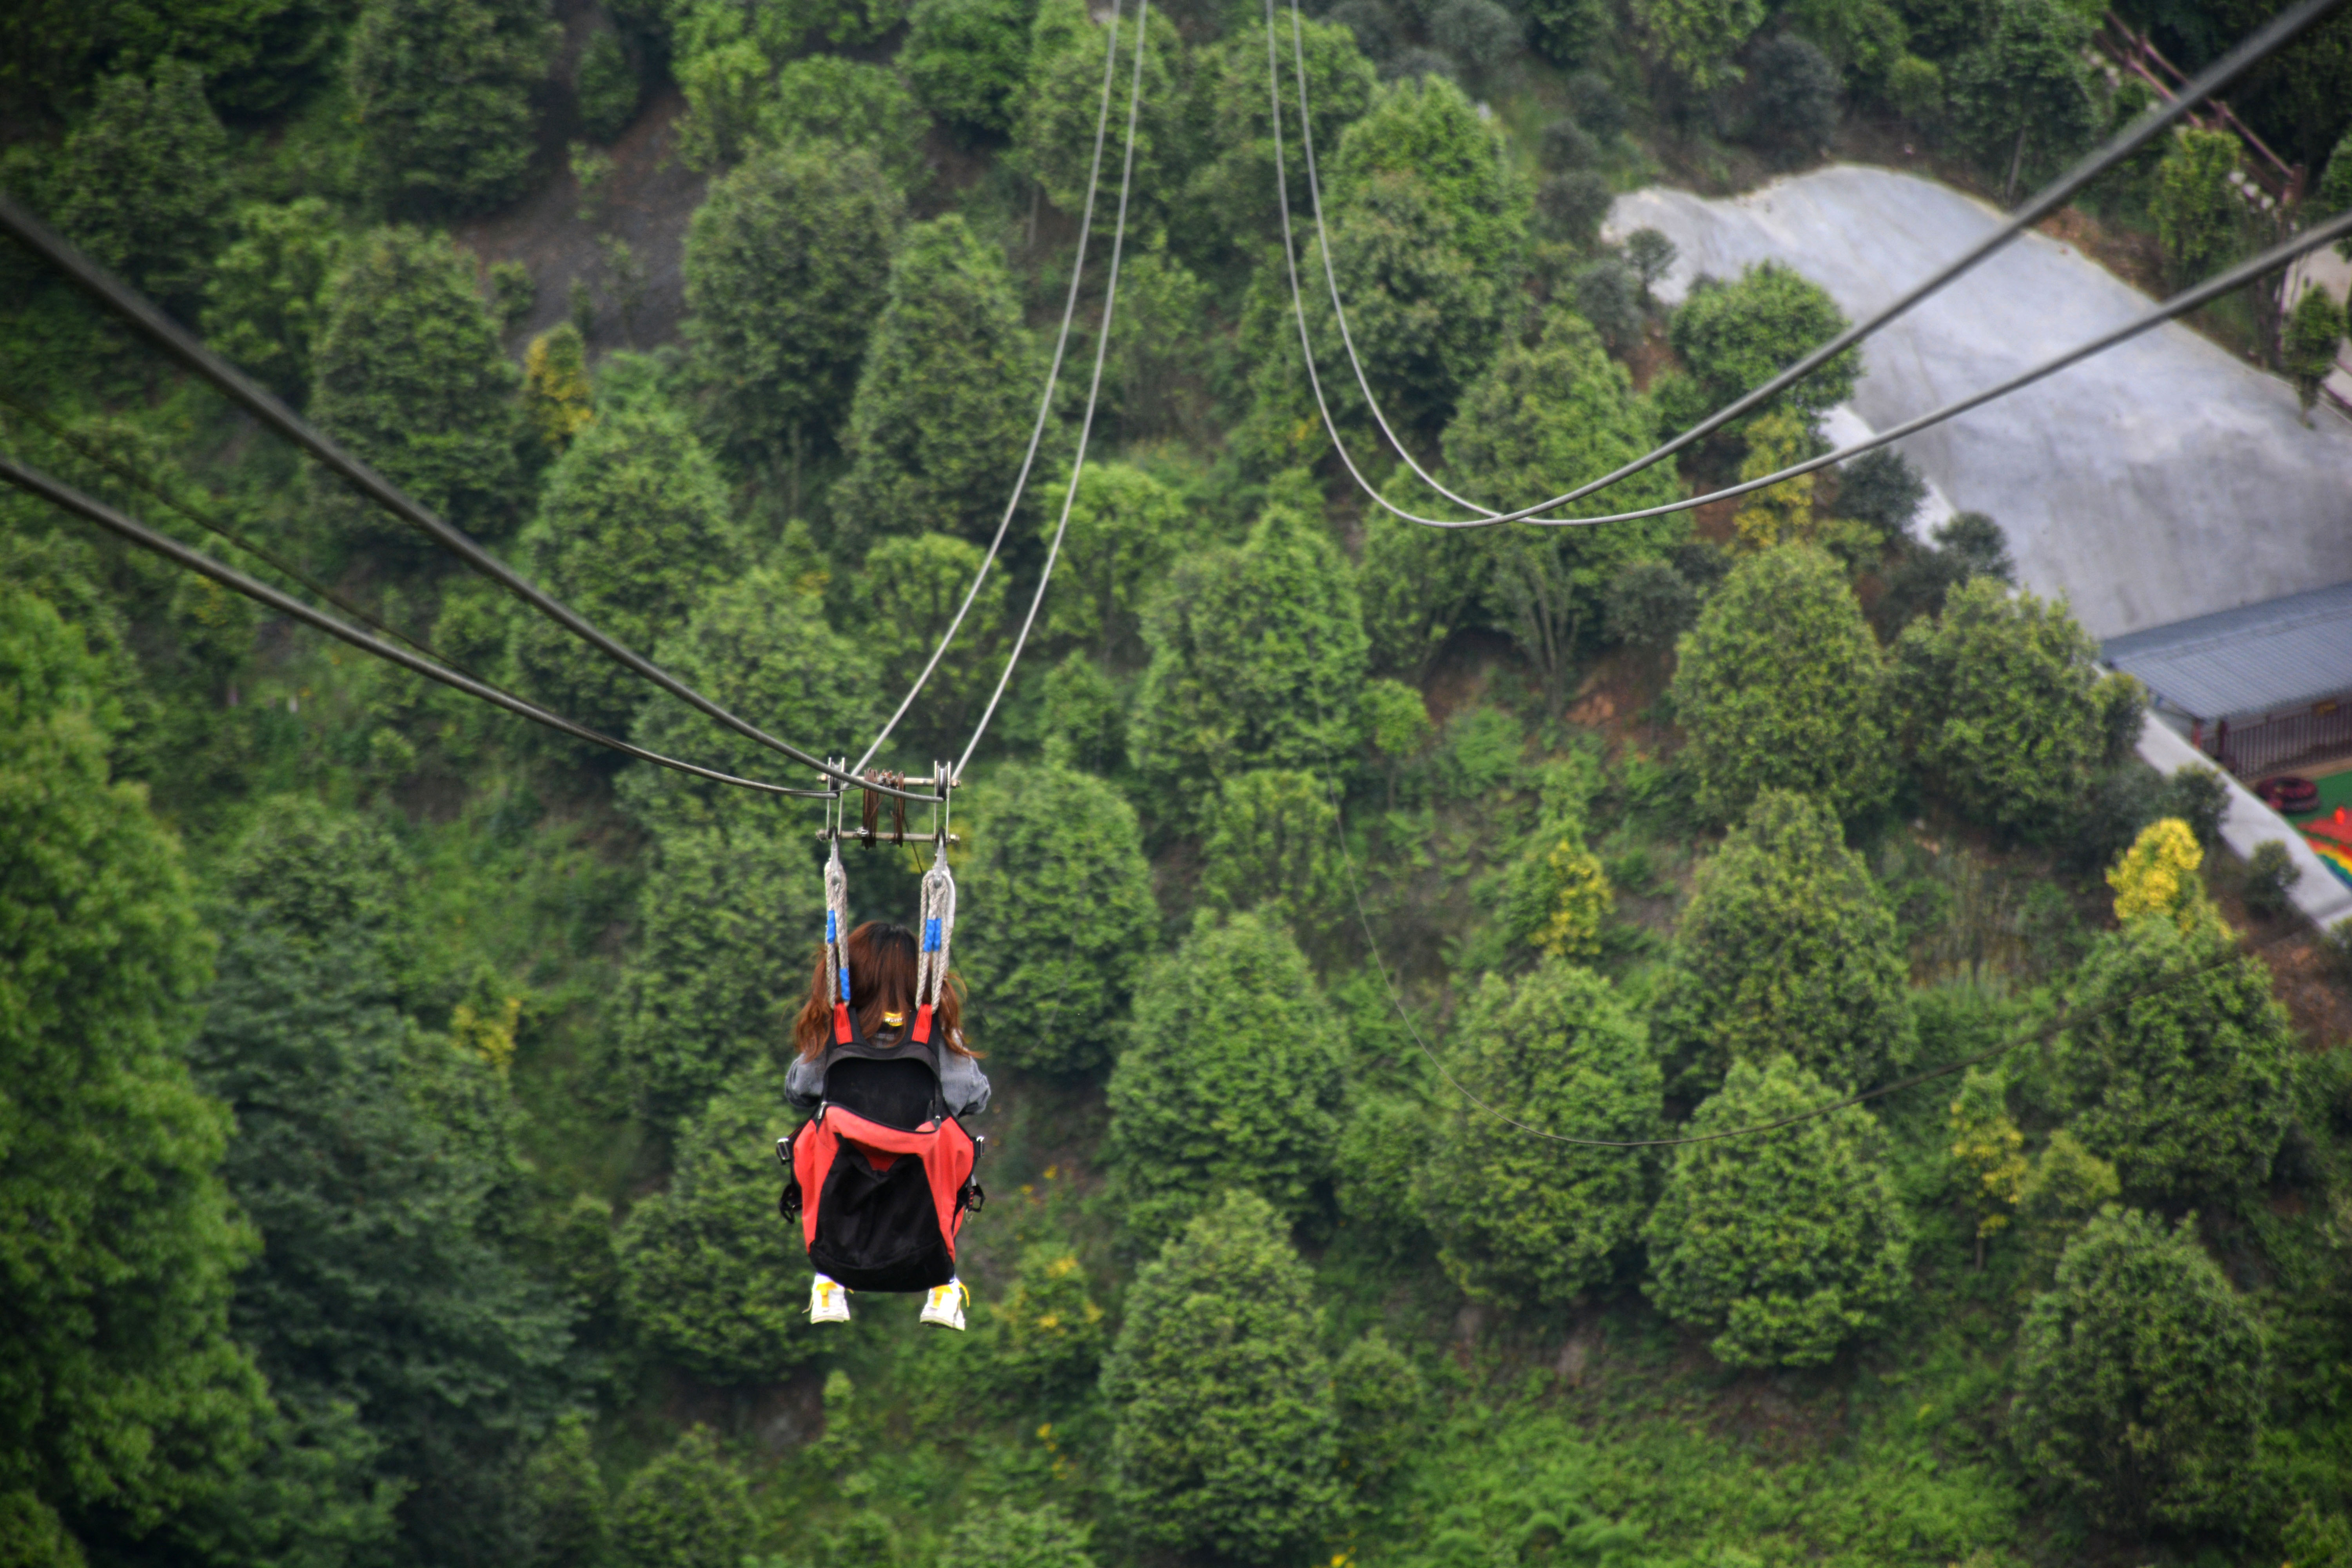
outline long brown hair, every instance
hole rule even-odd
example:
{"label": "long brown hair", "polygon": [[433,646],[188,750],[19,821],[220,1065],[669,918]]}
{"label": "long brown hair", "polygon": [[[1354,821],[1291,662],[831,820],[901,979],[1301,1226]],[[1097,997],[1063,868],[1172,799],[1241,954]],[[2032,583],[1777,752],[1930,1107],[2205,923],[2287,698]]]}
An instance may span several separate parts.
{"label": "long brown hair", "polygon": [[[909,929],[887,921],[868,921],[853,929],[845,943],[850,973],[852,1001],[860,1034],[869,1038],[886,1027],[884,1013],[899,1013],[911,1026],[919,962],[918,940]],[[813,1059],[823,1053],[831,1038],[834,996],[828,990],[825,954],[821,947],[814,968],[808,996],[794,1023],[794,1044],[802,1059]],[[963,985],[952,970],[947,975],[933,1012],[933,1039],[956,1055],[977,1056],[963,1044],[961,1025]]]}

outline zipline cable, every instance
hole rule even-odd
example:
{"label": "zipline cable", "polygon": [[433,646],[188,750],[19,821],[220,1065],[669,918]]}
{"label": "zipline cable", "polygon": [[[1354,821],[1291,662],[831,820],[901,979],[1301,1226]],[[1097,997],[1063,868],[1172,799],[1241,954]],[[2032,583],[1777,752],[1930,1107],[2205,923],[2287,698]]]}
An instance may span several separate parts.
{"label": "zipline cable", "polygon": [[1080,292],[1097,193],[1101,157],[1109,118],[1120,15],[1115,6],[1108,26],[1105,72],[1084,208],[1070,283],[1049,369],[1033,430],[1012,494],[982,563],[939,644],[906,695],[867,748],[849,768],[852,773],[862,773],[920,693],[954,639],[992,569],[1023,497],[1047,424]]}
{"label": "zipline cable", "polygon": [[5,191],[0,191],[0,226],[100,304],[121,316],[153,342],[370,499],[614,661],[730,730],[841,783],[918,802],[934,802],[940,797],[859,778],[742,719],[593,625],[577,612],[532,584],[467,535],[393,485],[231,364],[35,217]]}
{"label": "zipline cable", "polygon": [[1036,588],[1000,679],[954,771],[959,779],[976,751],[1010,682],[1051,581],[1086,464],[1112,328],[1130,191],[1144,56],[1148,42],[1148,0],[1139,0],[1135,54],[1117,222],[1094,365],[1074,462],[1060,514]]}
{"label": "zipline cable", "polygon": [[0,479],[99,525],[131,544],[159,555],[290,617],[301,621],[362,651],[537,723],[642,761],[708,781],[782,796],[832,799],[834,791],[801,789],[740,777],[664,755],[602,733],[344,622],[142,523],[99,500],[0,453]]}
{"label": "zipline cable", "polygon": [[2235,940],[2225,952],[2183,971],[2080,1010],[2064,1009],[2042,1029],[2004,1041],[1982,1052],[1779,1119],[1746,1127],[1675,1138],[1610,1140],[1565,1135],[1523,1122],[1482,1100],[1456,1079],[1423,1037],[1381,957],[1364,903],[1334,794],[1335,824],[1350,893],[1372,962],[1409,1036],[1446,1086],[1482,1113],[1515,1130],[1549,1142],[1587,1147],[1630,1150],[1684,1146],[1758,1135],[1783,1129],[1982,1065],[2021,1046],[2044,1042],[2100,1017],[2301,934],[2300,928],[2292,924],[2257,941]]}
{"label": "zipline cable", "polygon": [[1303,154],[1324,268],[1343,344],[1364,398],[1382,434],[1416,475],[1446,498],[1481,516],[1468,524],[1417,516],[1386,501],[1359,470],[1329,411],[1317,370],[1297,278],[1283,155],[1273,0],[1266,0],[1266,23],[1277,192],[1291,295],[1310,388],[1337,454],[1353,481],[1377,504],[1399,518],[1426,526],[1457,527],[1526,521],[1547,526],[1573,526],[1623,519],[1538,517],[1537,513],[1573,502],[1654,465],[1758,406],[1937,292],[2062,205],[2074,195],[2193,110],[2233,79],[2342,5],[2346,0],[2310,0],[2282,15],[2188,84],[2168,102],[2156,105],[2044,189],[1969,250],[1870,318],[1854,324],[1757,388],[1637,459],[1549,500],[1512,512],[1496,512],[1453,492],[1424,469],[1391,429],[1374,397],[1353,343],[1334,274],[1312,146],[1301,26],[1296,4],[1291,6]]}
{"label": "zipline cable", "polygon": [[[2233,291],[2251,281],[2340,237],[2352,235],[2352,210],[2303,232],[2164,302],[2105,334],[2005,381],[1850,445],[1756,479],[1689,498],[1639,510],[1573,519],[1517,519],[1543,525],[1583,527],[1659,517],[1746,495],[1853,458],[2023,388]],[[1453,521],[1422,518],[1388,507],[1408,521],[1441,529],[1478,529],[1516,521],[1508,515]]]}
{"label": "zipline cable", "polygon": [[386,622],[324,584],[268,547],[255,542],[205,512],[180,500],[157,480],[68,429],[37,408],[0,387],[0,400],[89,462],[138,489],[231,545],[253,556],[379,633],[396,638],[415,650],[488,686],[496,686],[466,665]]}

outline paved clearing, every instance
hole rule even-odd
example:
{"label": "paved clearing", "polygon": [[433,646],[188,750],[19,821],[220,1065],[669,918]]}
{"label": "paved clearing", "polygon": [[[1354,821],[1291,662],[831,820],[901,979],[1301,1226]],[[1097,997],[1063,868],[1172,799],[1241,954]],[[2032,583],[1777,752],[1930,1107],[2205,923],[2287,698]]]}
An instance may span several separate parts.
{"label": "paved clearing", "polygon": [[[2006,530],[2025,584],[2042,594],[2066,592],[2085,628],[2101,638],[2352,579],[2352,422],[2323,408],[2306,428],[2291,387],[2179,325],[2168,325],[2023,392],[1907,439],[1899,447],[1956,508],[1990,512]],[[1652,226],[1674,239],[1682,256],[1660,291],[1675,301],[1699,272],[1728,278],[1758,259],[1780,258],[1824,287],[1853,318],[1877,309],[1999,224],[1993,208],[1931,181],[1874,168],[1836,165],[1720,202],[1655,187],[1620,197],[1611,212],[1611,237]],[[2150,301],[2069,246],[2030,233],[1869,341],[1853,410],[1880,429],[2012,374],[2145,310]]]}

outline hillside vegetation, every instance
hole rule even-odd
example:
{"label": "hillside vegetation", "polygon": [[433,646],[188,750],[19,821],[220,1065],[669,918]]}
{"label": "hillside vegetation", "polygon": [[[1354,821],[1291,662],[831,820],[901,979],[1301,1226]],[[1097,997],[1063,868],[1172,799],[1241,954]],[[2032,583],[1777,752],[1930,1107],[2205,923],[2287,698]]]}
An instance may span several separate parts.
{"label": "hillside vegetation", "polygon": [[[808,1266],[776,1212],[789,1036],[824,920],[814,809],[622,762],[333,644],[10,489],[0,518],[0,1559],[41,1568],[1307,1568],[2352,1564],[2352,1053],[2346,1049],[2347,941],[2296,930],[2274,884],[2215,850],[2220,781],[2134,760],[2145,694],[2107,672],[2067,608],[2016,588],[1997,520],[1969,513],[1918,540],[1919,479],[1890,454],[1691,513],[1592,529],[1426,530],[1365,501],[1318,417],[1283,265],[1262,11],[1192,0],[1118,19],[1069,0],[29,0],[0,17],[0,183],[371,465],[623,641],[772,732],[854,755],[921,671],[998,531],[1045,399],[1035,467],[961,635],[878,763],[920,774],[971,735],[1066,517],[1051,595],[954,811],[970,1031],[994,1082],[984,1210],[963,1233],[971,1331],[919,1330],[911,1299],[860,1296],[850,1325],[807,1324]],[[1316,227],[1295,114],[1281,144],[1314,363],[1347,450],[1399,508],[1465,515],[1383,450],[1366,391],[1429,473],[1466,497],[1524,505],[1633,459],[1844,326],[1818,287],[1769,265],[1659,304],[1664,237],[1599,238],[1612,193],[1662,176],[1727,189],[1823,157],[1901,147],[1981,189],[2042,179],[2138,103],[2085,53],[2096,8],[2053,0],[1342,0],[1299,24],[1325,217]],[[10,456],[581,721],[727,772],[808,783],[469,575],[10,247],[0,247],[0,426]],[[2189,277],[2263,238],[2230,182],[2239,142],[2187,132],[2085,198],[2103,231]],[[2352,20],[2340,16],[2248,79],[2231,101],[2336,206],[2352,205]],[[1647,507],[1813,454],[1853,360],[1606,493]],[[1133,79],[1140,82],[1122,265],[1087,463],[1073,482]],[[2133,9],[2192,68],[2265,17],[2269,0]],[[856,914],[911,920],[922,856],[852,853]],[[1067,355],[1046,393],[1104,103],[1111,127]],[[1978,1058],[1976,1065],[1821,1115],[1832,1100]],[[1364,384],[1322,289],[1328,250]]]}

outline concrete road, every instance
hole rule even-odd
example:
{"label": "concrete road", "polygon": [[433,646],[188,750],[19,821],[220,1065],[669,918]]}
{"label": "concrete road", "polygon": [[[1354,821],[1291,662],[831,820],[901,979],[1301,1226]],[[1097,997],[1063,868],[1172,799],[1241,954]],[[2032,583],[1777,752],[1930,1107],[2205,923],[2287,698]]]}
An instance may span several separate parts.
{"label": "concrete road", "polygon": [[[1909,438],[1899,447],[1954,507],[1990,513],[2006,530],[2025,585],[2043,594],[2066,594],[2089,633],[2101,638],[2352,578],[2352,423],[2322,406],[2306,427],[2292,388],[2179,325],[2168,325],[2026,391]],[[1647,226],[1665,232],[1681,254],[1661,292],[1678,300],[1699,272],[1730,279],[1753,261],[1778,258],[1823,286],[1852,318],[1877,309],[1999,223],[1992,208],[1934,182],[1876,168],[1836,165],[1721,202],[1655,187],[1618,198],[1610,218],[1612,238]],[[2145,310],[2150,301],[2067,245],[2030,233],[1869,341],[1853,406],[1862,420],[1882,428],[2007,376]]]}

